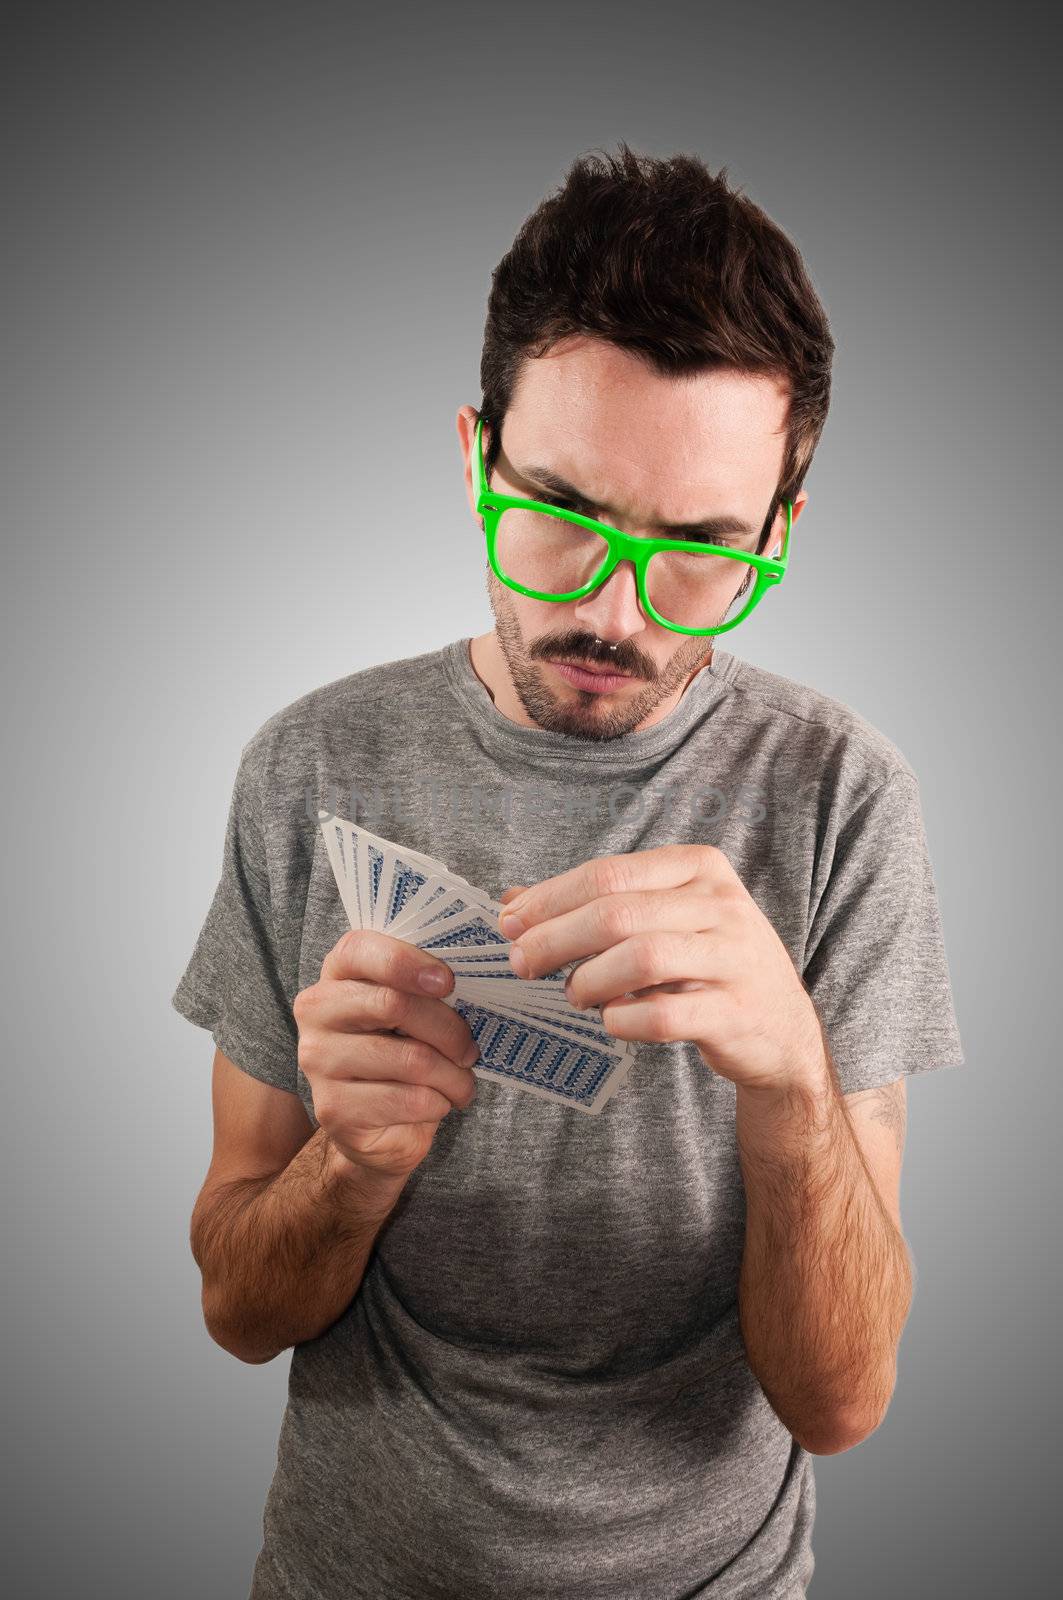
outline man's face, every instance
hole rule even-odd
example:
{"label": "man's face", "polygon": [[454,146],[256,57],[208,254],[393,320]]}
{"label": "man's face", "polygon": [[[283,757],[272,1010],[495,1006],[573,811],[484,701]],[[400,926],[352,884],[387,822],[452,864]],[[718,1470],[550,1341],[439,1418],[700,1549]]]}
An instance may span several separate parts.
{"label": "man's face", "polygon": [[[788,387],[766,377],[718,371],[681,379],[658,376],[636,357],[601,340],[581,336],[568,339],[544,357],[524,362],[502,430],[502,450],[489,482],[502,493],[555,501],[637,536],[656,536],[669,524],[686,524],[726,515],[740,518],[750,530],[741,545],[755,551],[783,466]],[[586,738],[613,740],[671,710],[693,675],[711,660],[713,639],[670,631],[643,613],[638,599],[634,568],[625,560],[602,586],[581,599],[559,603],[525,597],[500,582],[488,566],[488,585],[497,639],[518,696],[528,716],[542,728]],[[470,504],[476,508],[471,458],[476,412],[466,406],[459,415]],[[581,492],[579,505],[545,486],[536,469],[546,468]],[[577,664],[614,675],[592,689],[558,664]],[[781,509],[763,553],[777,555],[785,528],[785,509]],[[733,613],[730,592],[700,626],[716,626]],[[748,570],[735,561],[734,595]],[[806,495],[794,504],[794,521]]]}

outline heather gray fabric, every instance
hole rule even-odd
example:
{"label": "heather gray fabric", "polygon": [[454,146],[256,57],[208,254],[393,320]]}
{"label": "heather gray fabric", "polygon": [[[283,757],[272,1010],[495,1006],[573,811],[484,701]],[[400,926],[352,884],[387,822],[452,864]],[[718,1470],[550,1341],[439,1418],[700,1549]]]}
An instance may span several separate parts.
{"label": "heather gray fabric", "polygon": [[[642,1045],[626,1087],[593,1118],[479,1079],[475,1103],[447,1117],[380,1234],[359,1293],[330,1329],[292,1351],[288,1397],[250,1600],[678,1600],[802,1596],[812,1571],[813,1462],[774,1415],[746,1360],[736,1309],[745,1202],[734,1132],[735,1087],[708,1070],[692,1045]],[[311,693],[269,718],[242,750],[226,835],[221,880],[173,1003],[247,1073],[300,1096],[315,1127],[310,1087],[299,1071],[291,1003],[347,926],[316,820],[318,804],[436,857],[496,897],[511,883],[533,883],[593,856],[698,840],[721,848],[781,937],[815,998],[846,1093],[963,1061],[916,776],[893,742],[841,703],[718,649],[667,719],[606,744],[516,725],[495,709],[460,639],[437,651],[359,671]]]}

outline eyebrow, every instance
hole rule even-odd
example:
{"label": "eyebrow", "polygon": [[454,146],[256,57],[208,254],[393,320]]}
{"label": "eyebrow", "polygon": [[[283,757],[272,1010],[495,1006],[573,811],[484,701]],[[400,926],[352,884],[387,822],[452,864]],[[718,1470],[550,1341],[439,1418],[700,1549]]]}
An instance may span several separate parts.
{"label": "eyebrow", "polygon": [[[734,534],[751,537],[758,531],[738,517],[726,514],[706,517],[697,521],[685,523],[661,523],[653,525],[664,534],[678,537],[697,532],[706,532],[719,535]],[[596,503],[549,468],[540,465],[517,469],[521,476],[551,493],[570,500],[578,506],[589,507]],[[615,515],[613,508],[602,505],[597,508]]]}

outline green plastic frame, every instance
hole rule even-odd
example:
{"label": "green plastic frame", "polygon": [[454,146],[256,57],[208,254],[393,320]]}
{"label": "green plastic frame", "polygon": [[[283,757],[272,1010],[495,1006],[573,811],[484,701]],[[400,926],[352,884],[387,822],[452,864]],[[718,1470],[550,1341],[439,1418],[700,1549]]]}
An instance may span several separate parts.
{"label": "green plastic frame", "polygon": [[[478,493],[475,513],[483,518],[490,566],[499,580],[515,591],[543,601],[563,602],[582,597],[601,585],[622,559],[631,560],[635,568],[638,595],[645,612],[663,627],[685,634],[714,635],[733,629],[748,617],[768,589],[781,581],[788,567],[793,502],[785,501],[787,516],[781,554],[777,559],[698,541],[633,536],[583,515],[541,501],[496,493],[487,484],[482,447],[483,417],[476,424],[475,441]],[[601,567],[583,586],[565,594],[547,594],[525,587],[502,572],[497,562],[495,549],[500,516],[505,509],[519,507],[533,509],[573,523],[599,534],[608,544],[608,553]],[[671,549],[708,551],[755,566],[758,575],[745,605],[737,616],[717,627],[685,628],[660,616],[649,601],[646,586],[646,567],[654,552]]]}

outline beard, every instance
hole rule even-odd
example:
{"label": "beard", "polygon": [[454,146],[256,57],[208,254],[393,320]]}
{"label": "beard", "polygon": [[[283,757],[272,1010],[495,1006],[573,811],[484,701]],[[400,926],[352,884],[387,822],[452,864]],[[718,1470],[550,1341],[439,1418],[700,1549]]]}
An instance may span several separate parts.
{"label": "beard", "polygon": [[[511,603],[511,591],[488,569],[488,589],[497,637],[519,699],[527,715],[542,729],[585,739],[609,741],[633,731],[662,703],[712,660],[712,639],[687,635],[661,670],[629,640],[619,641],[615,651],[594,643],[594,636],[584,631],[569,629],[540,636],[526,645]],[[537,661],[558,657],[633,675],[642,681],[642,688],[622,690],[623,698],[609,704],[606,697],[569,685],[563,696],[551,690]]]}

